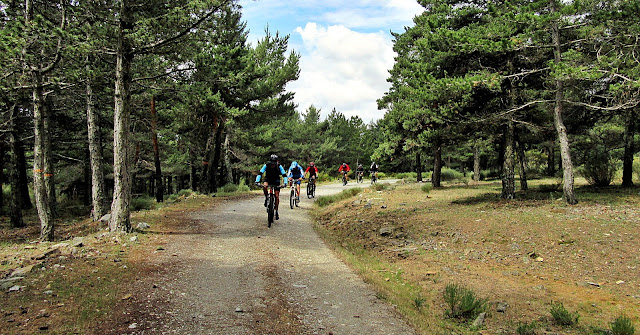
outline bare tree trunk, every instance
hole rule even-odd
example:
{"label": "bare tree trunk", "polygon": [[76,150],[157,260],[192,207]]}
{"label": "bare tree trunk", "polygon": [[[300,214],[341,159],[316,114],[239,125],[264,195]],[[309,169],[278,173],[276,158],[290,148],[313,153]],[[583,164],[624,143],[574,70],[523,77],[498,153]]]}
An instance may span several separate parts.
{"label": "bare tree trunk", "polygon": [[[106,200],[106,194],[103,164],[102,148],[100,132],[100,118],[94,107],[94,96],[91,84],[91,80],[88,80],[86,86],[86,96],[88,144],[89,158],[89,164],[91,171],[91,196],[93,208],[92,213],[92,217],[94,221],[98,220],[108,212],[108,208]],[[87,58],[87,65],[89,62],[89,58]],[[89,70],[89,64],[86,69]]]}
{"label": "bare tree trunk", "polygon": [[27,210],[33,208],[29,192],[29,182],[26,171],[27,169],[27,164],[25,154],[25,150],[22,142],[19,137],[20,131],[16,131],[16,133],[14,137],[16,142],[15,145],[16,165],[17,169],[20,194],[20,204],[22,209]]}
{"label": "bare tree trunk", "polygon": [[220,166],[220,162],[222,145],[222,133],[224,130],[224,124],[225,120],[221,117],[218,124],[215,140],[215,144],[213,160],[209,166],[210,166],[209,172],[210,176],[210,190],[213,192],[217,192],[218,184],[218,167]]}
{"label": "bare tree trunk", "polygon": [[0,136],[0,214],[4,214],[4,192],[2,192],[4,185],[4,180],[6,179],[4,174],[5,164],[7,160],[5,158],[7,153],[4,136]]}
{"label": "bare tree trunk", "polygon": [[515,199],[515,176],[514,169],[515,165],[514,160],[514,126],[513,121],[509,120],[506,127],[505,135],[504,156],[502,174],[502,190],[501,197],[504,199]]}
{"label": "bare tree trunk", "polygon": [[21,198],[22,198],[19,177],[20,179],[18,164],[19,166],[18,159],[19,144],[17,132],[15,128],[15,119],[17,115],[17,105],[14,104],[9,112],[10,112],[8,124],[8,132],[9,148],[10,152],[9,156],[8,165],[9,178],[11,189],[11,196],[9,202],[9,212],[11,227],[16,228],[20,228],[25,226],[22,213]]}
{"label": "bare tree trunk", "polygon": [[[566,128],[564,124],[563,117],[564,83],[562,79],[556,79],[556,90],[554,114],[554,122],[560,146],[560,151],[563,170],[563,180],[564,184],[563,189],[565,200],[569,205],[577,204],[577,200],[574,188],[574,180],[573,167],[571,158],[569,141]],[[552,39],[554,47],[554,59],[556,64],[560,64],[562,60],[561,51],[561,46],[559,29],[557,21],[552,21]],[[551,0],[551,13],[557,12],[557,7],[556,0]]]}
{"label": "bare tree trunk", "polygon": [[197,181],[197,169],[196,160],[197,162],[196,156],[193,150],[189,148],[189,157],[191,165],[190,169],[189,178],[189,184],[190,188],[192,191],[196,191],[197,189],[196,185]]}
{"label": "bare tree trunk", "polygon": [[421,155],[420,150],[416,150],[416,168],[417,178],[417,182],[422,182],[422,176],[423,168],[421,159]]}
{"label": "bare tree trunk", "polygon": [[54,174],[55,170],[55,166],[53,161],[51,132],[51,116],[52,108],[48,102],[43,110],[44,134],[43,138],[44,158],[44,176],[47,193],[47,198],[49,202],[49,207],[53,218],[57,217],[57,201],[55,185],[55,178]]}
{"label": "bare tree trunk", "polygon": [[625,125],[624,142],[625,142],[623,162],[623,166],[622,187],[633,187],[633,161],[635,150],[634,145],[635,127],[636,113],[633,111],[629,111],[626,116]]}
{"label": "bare tree trunk", "polygon": [[552,177],[556,176],[555,175],[555,143],[551,142],[547,149],[548,156],[547,157],[547,176]]}
{"label": "bare tree trunk", "polygon": [[231,161],[230,142],[229,137],[230,137],[228,132],[225,133],[224,148],[224,155],[225,177],[225,184],[230,184],[234,182],[233,177],[233,171]]}
{"label": "bare tree trunk", "polygon": [[441,152],[442,150],[442,146],[439,140],[434,143],[434,166],[431,183],[433,187],[441,187],[441,180],[442,160]]}
{"label": "bare tree trunk", "polygon": [[473,174],[473,178],[474,182],[479,182],[480,180],[480,167],[479,150],[477,142],[477,140],[474,140],[473,150],[474,150]]}
{"label": "bare tree trunk", "polygon": [[528,186],[527,167],[526,157],[524,149],[524,144],[523,146],[522,142],[518,141],[517,144],[517,150],[518,158],[520,165],[520,180],[521,190],[525,191],[528,190]]}
{"label": "bare tree trunk", "polygon": [[160,161],[158,140],[157,131],[157,114],[155,106],[155,98],[156,97],[152,96],[151,101],[151,131],[154,154],[154,160],[156,184],[156,189],[155,196],[157,202],[163,202],[164,194],[164,185],[162,179],[162,174]]}
{"label": "bare tree trunk", "polygon": [[47,172],[45,167],[46,143],[46,136],[45,131],[43,94],[41,74],[34,71],[33,74],[35,86],[32,93],[34,126],[34,144],[33,159],[34,163],[33,174],[33,186],[36,206],[41,227],[40,240],[45,241],[52,241],[54,237],[54,225],[45,179]]}
{"label": "bare tree trunk", "polygon": [[130,68],[133,57],[130,43],[126,35],[133,27],[129,4],[128,0],[121,0],[118,45],[116,52],[116,71],[114,107],[114,188],[113,201],[111,207],[111,216],[109,224],[111,231],[128,232],[132,231],[130,219],[131,185],[131,175],[128,151],[129,147],[130,115]]}

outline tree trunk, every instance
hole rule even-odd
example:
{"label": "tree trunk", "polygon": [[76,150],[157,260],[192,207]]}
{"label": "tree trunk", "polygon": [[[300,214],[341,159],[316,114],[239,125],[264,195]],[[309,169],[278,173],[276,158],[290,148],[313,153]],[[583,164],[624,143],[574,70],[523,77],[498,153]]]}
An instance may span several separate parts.
{"label": "tree trunk", "polygon": [[528,190],[527,165],[525,152],[524,148],[524,144],[521,142],[519,137],[518,136],[517,145],[517,150],[518,158],[520,166],[520,178],[521,190],[525,191]]}
{"label": "tree trunk", "polygon": [[220,118],[215,138],[215,145],[213,159],[209,165],[210,183],[210,190],[213,192],[217,192],[218,184],[218,174],[217,174],[220,163],[222,144],[222,133],[224,129],[224,119]]}
{"label": "tree trunk", "polygon": [[114,105],[114,185],[113,200],[111,208],[111,218],[109,224],[111,231],[131,232],[130,216],[131,188],[131,175],[128,151],[129,147],[130,115],[130,85],[131,81],[130,68],[133,56],[127,34],[133,27],[129,4],[129,0],[121,0],[118,39],[118,44],[116,52],[115,90]]}
{"label": "tree trunk", "polygon": [[16,143],[15,152],[19,186],[20,192],[20,204],[22,209],[27,210],[33,208],[29,192],[29,181],[27,175],[27,164],[25,154],[25,150],[22,142],[19,137],[20,131],[16,131],[16,133],[14,136]]}
{"label": "tree trunk", "polygon": [[14,105],[11,109],[8,124],[8,135],[10,154],[9,153],[8,168],[9,178],[11,189],[11,195],[9,201],[9,212],[11,227],[16,228],[20,228],[25,226],[23,219],[21,201],[22,198],[19,177],[20,179],[18,158],[19,146],[18,136],[15,127],[15,118],[17,114],[17,105]]}
{"label": "tree trunk", "polygon": [[4,188],[4,183],[5,177],[4,172],[6,160],[5,158],[7,153],[4,136],[0,136],[0,214],[4,215],[4,200],[5,202],[4,196],[4,192],[2,191]]}
{"label": "tree trunk", "polygon": [[421,155],[419,150],[416,150],[416,168],[417,178],[417,182],[422,182],[423,179],[422,178],[423,167],[422,166]]}
{"label": "tree trunk", "polygon": [[515,176],[514,169],[515,165],[514,160],[514,125],[513,121],[509,120],[506,127],[505,135],[504,156],[502,174],[502,189],[501,198],[506,199],[515,199]]}
{"label": "tree trunk", "polygon": [[547,149],[548,156],[547,159],[547,176],[552,177],[556,176],[555,175],[555,143],[553,142],[552,141]]}
{"label": "tree trunk", "polygon": [[[565,200],[569,205],[577,204],[577,200],[574,188],[574,180],[573,167],[571,158],[569,141],[566,128],[564,124],[563,117],[564,83],[562,79],[556,79],[556,89],[554,113],[554,123],[558,137],[560,148],[561,159],[563,171],[563,180],[564,184],[563,189]],[[554,57],[555,63],[559,65],[562,61],[561,52],[561,45],[559,29],[557,21],[552,21],[552,40],[554,47]],[[557,12],[557,7],[556,0],[551,0],[551,13]]]}
{"label": "tree trunk", "polygon": [[200,185],[201,192],[206,194],[211,192],[213,188],[211,186],[212,182],[211,179],[216,177],[211,175],[212,169],[211,167],[216,143],[216,138],[218,127],[218,115],[216,112],[213,117],[212,130],[208,137],[203,158],[202,167],[202,176],[201,180]]}
{"label": "tree trunk", "polygon": [[480,167],[479,150],[477,142],[475,139],[473,147],[474,152],[473,171],[473,178],[474,182],[479,182],[480,180]]}
{"label": "tree trunk", "polygon": [[633,187],[633,161],[635,150],[634,144],[635,128],[636,113],[633,111],[629,111],[626,116],[625,125],[624,142],[625,142],[623,162],[623,166],[622,187]]}
{"label": "tree trunk", "polygon": [[90,193],[91,185],[91,176],[90,157],[88,147],[85,151],[85,158],[83,164],[83,192],[82,198],[84,206],[91,206],[91,191]]}
{"label": "tree trunk", "polygon": [[34,88],[32,92],[34,126],[33,175],[33,188],[37,210],[41,228],[40,235],[40,240],[45,241],[52,241],[54,237],[54,224],[46,186],[45,177],[48,171],[45,171],[45,155],[47,154],[46,145],[45,122],[43,97],[42,78],[40,73],[33,71],[34,83]]}
{"label": "tree trunk", "polygon": [[229,137],[230,137],[228,132],[225,133],[224,148],[224,156],[225,178],[225,184],[229,184],[234,183],[233,174],[232,164],[231,161],[230,143]]}
{"label": "tree trunk", "polygon": [[[91,172],[91,196],[93,208],[92,213],[93,220],[96,221],[103,217],[108,211],[106,196],[104,173],[103,164],[102,148],[100,132],[100,121],[99,116],[94,107],[94,96],[91,84],[91,80],[88,80],[86,86],[86,96],[88,144],[89,158],[89,164]],[[86,69],[89,70],[89,64]],[[88,57],[86,62],[89,63]]]}
{"label": "tree trunk", "polygon": [[434,166],[431,183],[432,182],[432,187],[440,187],[441,185],[441,180],[442,158],[441,153],[442,147],[440,141],[436,141],[436,143],[434,143]]}
{"label": "tree trunk", "polygon": [[196,162],[197,162],[196,156],[193,150],[189,148],[189,154],[191,166],[190,168],[189,179],[189,184],[190,188],[193,192],[197,190],[197,166]]}
{"label": "tree trunk", "polygon": [[47,198],[49,202],[49,207],[53,218],[57,217],[57,198],[56,194],[54,173],[55,171],[55,166],[53,161],[53,157],[51,132],[51,121],[52,107],[48,102],[43,110],[44,132],[43,140],[44,156],[44,177],[47,194]]}
{"label": "tree trunk", "polygon": [[160,161],[158,140],[157,131],[157,114],[155,106],[155,98],[156,97],[152,96],[151,101],[151,129],[153,146],[154,154],[154,160],[156,183],[156,189],[155,196],[157,202],[163,202],[164,194],[164,185],[162,179],[162,174]]}

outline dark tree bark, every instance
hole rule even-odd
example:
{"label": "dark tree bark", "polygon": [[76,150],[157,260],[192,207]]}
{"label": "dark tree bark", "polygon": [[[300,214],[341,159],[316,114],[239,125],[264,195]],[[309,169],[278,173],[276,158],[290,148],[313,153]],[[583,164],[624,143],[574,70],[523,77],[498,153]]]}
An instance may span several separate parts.
{"label": "dark tree bark", "polygon": [[525,191],[528,190],[527,164],[526,159],[524,147],[524,145],[518,138],[517,145],[517,152],[520,168],[520,180],[521,190]]}
{"label": "dark tree bark", "polygon": [[45,179],[45,184],[49,206],[53,218],[57,217],[57,198],[55,184],[55,166],[53,158],[51,122],[52,110],[51,102],[47,101],[45,105],[43,117],[44,127],[43,141],[44,153],[43,157],[44,161],[44,167],[45,171],[44,175]]}
{"label": "dark tree bark", "polygon": [[25,210],[32,209],[33,205],[30,197],[28,185],[29,185],[29,181],[26,170],[27,170],[27,164],[26,160],[24,147],[22,142],[19,137],[19,131],[17,131],[14,136],[15,143],[15,147],[12,151],[15,153],[16,165],[18,176],[18,188],[20,192],[20,204],[21,208]]}
{"label": "dark tree bark", "polygon": [[548,153],[547,160],[547,176],[550,177],[554,177],[555,175],[555,149],[553,141],[548,148],[547,146],[547,155]]}
{"label": "dark tree bark", "polygon": [[9,153],[8,166],[9,180],[11,187],[11,196],[9,202],[9,212],[11,227],[16,228],[20,228],[25,226],[22,213],[22,191],[20,185],[20,175],[18,153],[20,150],[20,145],[15,125],[15,119],[17,115],[17,107],[15,104],[11,109],[8,124],[8,131]]}
{"label": "dark tree bark", "polygon": [[477,141],[474,141],[473,149],[474,151],[473,172],[473,178],[474,182],[479,182],[480,180],[480,166],[479,151],[477,143]]}
{"label": "dark tree bark", "polygon": [[215,145],[213,159],[210,165],[209,173],[210,175],[210,190],[213,192],[217,192],[218,184],[218,169],[220,165],[221,154],[222,148],[222,135],[224,128],[224,124],[225,120],[222,118],[220,118],[215,138]]}
{"label": "dark tree bark", "polygon": [[[100,133],[100,118],[98,113],[94,107],[94,96],[91,84],[91,80],[88,80],[86,86],[87,132],[88,140],[89,165],[91,173],[91,188],[92,216],[93,220],[96,221],[103,217],[108,212],[108,208],[103,164],[103,155],[101,138]],[[87,57],[87,64],[91,61]],[[86,69],[90,68],[88,64]]]}
{"label": "dark tree bark", "polygon": [[5,164],[7,160],[5,157],[6,157],[7,151],[6,144],[4,136],[0,136],[0,214],[4,214],[4,192],[2,192],[4,184],[5,176],[4,174]]}
{"label": "dark tree bark", "polygon": [[634,141],[636,120],[637,116],[635,111],[629,111],[626,116],[625,122],[624,143],[625,141],[624,151],[623,162],[623,166],[622,187],[633,187],[633,160],[635,152]]}
{"label": "dark tree bark", "polygon": [[232,169],[231,157],[229,133],[225,131],[224,150],[224,173],[225,177],[222,179],[225,180],[225,184],[229,184],[234,183],[233,168]]}
{"label": "dark tree bark", "polygon": [[155,97],[152,96],[151,101],[151,132],[153,145],[154,155],[154,160],[156,183],[155,197],[157,202],[163,202],[164,196],[164,187],[162,179],[162,173],[161,169],[159,149],[157,131],[157,119],[158,119],[156,110]]}
{"label": "dark tree bark", "polygon": [[416,150],[416,168],[417,178],[417,182],[422,182],[422,174],[423,170],[421,158],[421,154],[419,150]]}
{"label": "dark tree bark", "polygon": [[41,73],[34,71],[33,75],[35,85],[32,93],[34,128],[34,144],[33,159],[34,163],[33,172],[34,181],[33,185],[35,200],[41,227],[40,240],[47,241],[52,241],[54,237],[54,229],[53,214],[50,207],[49,194],[45,179],[49,173],[46,169],[45,161],[49,160],[44,158],[47,153],[46,146],[45,121],[44,123],[45,113],[43,98],[42,77]]}
{"label": "dark tree bark", "polygon": [[514,126],[513,121],[509,120],[505,132],[504,158],[503,162],[502,177],[502,190],[501,197],[504,199],[515,199],[515,176],[514,169],[515,165],[514,158]]}
{"label": "dark tree bark", "polygon": [[441,187],[441,180],[442,160],[441,152],[442,150],[442,146],[439,140],[434,143],[434,166],[431,183],[433,187]]}

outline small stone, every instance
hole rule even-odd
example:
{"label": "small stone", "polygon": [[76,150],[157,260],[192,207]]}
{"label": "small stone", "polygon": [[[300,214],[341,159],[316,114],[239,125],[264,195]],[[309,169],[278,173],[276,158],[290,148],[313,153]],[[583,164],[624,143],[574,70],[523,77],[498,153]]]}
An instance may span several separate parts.
{"label": "small stone", "polygon": [[21,291],[25,286],[13,285],[15,286],[10,287],[8,291],[11,292]]}
{"label": "small stone", "polygon": [[379,232],[380,236],[389,236],[393,233],[394,229],[391,227],[382,227],[384,228],[380,228]]}
{"label": "small stone", "polygon": [[542,262],[545,260],[541,257],[537,257],[535,260],[538,262]]}
{"label": "small stone", "polygon": [[99,219],[100,222],[108,222],[110,220],[111,216],[111,215],[112,214],[108,213],[106,214]]}
{"label": "small stone", "polygon": [[484,312],[482,313],[480,313],[476,319],[474,321],[472,325],[473,325],[473,327],[479,328],[483,326],[486,317],[486,313]]}
{"label": "small stone", "polygon": [[131,242],[136,242],[138,240],[138,236],[133,236],[129,239],[130,241]]}
{"label": "small stone", "polygon": [[243,313],[244,311],[242,308],[238,307],[235,309],[236,314],[237,313]]}
{"label": "small stone", "polygon": [[615,282],[617,283],[615,284],[620,285],[625,283],[625,281],[621,280],[619,280]]}
{"label": "small stone", "polygon": [[72,241],[71,245],[74,247],[78,247],[77,248],[85,246],[84,245],[84,238],[80,237],[75,237]]}
{"label": "small stone", "polygon": [[501,302],[497,304],[497,306],[496,311],[501,313],[505,313],[509,305],[508,304],[504,302]]}
{"label": "small stone", "polygon": [[133,323],[129,325],[128,328],[130,329],[134,329],[138,327],[138,324],[137,323]]}
{"label": "small stone", "polygon": [[46,290],[48,291],[44,291],[43,294],[48,295],[53,295],[53,291],[51,290]]}
{"label": "small stone", "polygon": [[140,230],[149,229],[150,227],[149,223],[141,222],[135,227]]}

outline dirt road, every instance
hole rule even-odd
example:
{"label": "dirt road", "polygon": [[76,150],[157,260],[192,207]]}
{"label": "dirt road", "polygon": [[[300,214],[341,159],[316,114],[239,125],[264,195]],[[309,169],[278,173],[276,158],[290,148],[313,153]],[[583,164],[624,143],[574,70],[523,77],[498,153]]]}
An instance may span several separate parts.
{"label": "dirt road", "polygon": [[[194,217],[193,232],[171,236],[165,250],[158,254],[157,264],[173,264],[171,270],[157,276],[140,314],[142,319],[133,321],[131,333],[146,334],[414,334],[413,330],[397,315],[393,308],[376,298],[375,293],[328,249],[314,231],[308,213],[313,201],[301,196],[300,208],[289,209],[286,188],[280,210],[280,219],[269,229],[266,224],[266,214],[262,197],[228,203],[218,208],[197,213]],[[336,193],[345,189],[342,185],[324,185],[317,188],[317,195]],[[356,187],[353,182],[345,187]]]}

